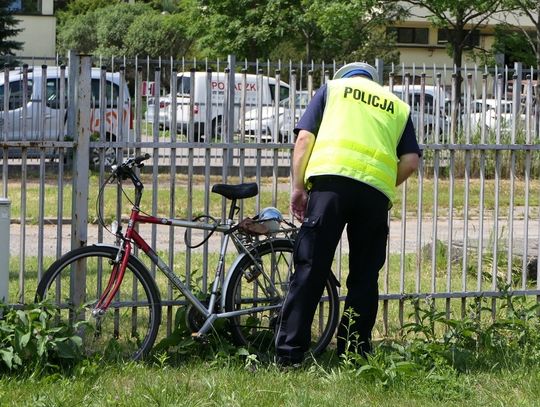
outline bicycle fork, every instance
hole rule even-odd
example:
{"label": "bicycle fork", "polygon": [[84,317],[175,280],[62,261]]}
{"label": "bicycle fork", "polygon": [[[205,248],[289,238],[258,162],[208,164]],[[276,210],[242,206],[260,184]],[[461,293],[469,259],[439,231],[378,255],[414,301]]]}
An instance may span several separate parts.
{"label": "bicycle fork", "polygon": [[131,246],[130,242],[126,240],[123,245],[120,246],[115,260],[109,262],[112,268],[110,277],[106,287],[92,311],[92,315],[96,318],[102,316],[106,312],[110,305],[110,304],[117,293],[122,282],[131,252]]}

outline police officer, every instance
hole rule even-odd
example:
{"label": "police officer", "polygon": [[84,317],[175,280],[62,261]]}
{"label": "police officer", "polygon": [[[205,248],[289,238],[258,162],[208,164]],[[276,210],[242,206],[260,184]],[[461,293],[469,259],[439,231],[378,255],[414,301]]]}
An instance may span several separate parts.
{"label": "police officer", "polygon": [[388,233],[388,211],[395,197],[395,189],[417,169],[421,154],[411,119],[409,106],[379,84],[377,71],[369,64],[356,62],[345,65],[335,73],[334,78],[316,92],[295,129],[297,136],[292,163],[293,187],[290,204],[293,215],[302,222],[294,252],[295,272],[291,280],[290,290],[283,307],[281,322],[276,337],[276,355],[278,364],[289,365],[300,363],[310,345],[312,321],[331,267],[337,245],[346,225],[349,245],[349,273],[346,281],[347,291],[345,310],[353,309],[343,314],[338,330],[337,352],[344,353],[347,340],[354,345],[354,349],[363,355],[371,351],[371,334],[376,318],[378,306],[378,274],[386,259],[386,244]]}

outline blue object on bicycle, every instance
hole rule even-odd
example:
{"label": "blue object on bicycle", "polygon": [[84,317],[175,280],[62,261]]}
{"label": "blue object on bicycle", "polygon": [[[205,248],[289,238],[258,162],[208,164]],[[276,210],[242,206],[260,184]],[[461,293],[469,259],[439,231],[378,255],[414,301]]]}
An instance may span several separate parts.
{"label": "blue object on bicycle", "polygon": [[281,213],[277,208],[273,207],[266,207],[260,212],[257,219],[267,226],[270,232],[275,232],[279,231],[280,226],[280,222],[283,221],[283,217]]}

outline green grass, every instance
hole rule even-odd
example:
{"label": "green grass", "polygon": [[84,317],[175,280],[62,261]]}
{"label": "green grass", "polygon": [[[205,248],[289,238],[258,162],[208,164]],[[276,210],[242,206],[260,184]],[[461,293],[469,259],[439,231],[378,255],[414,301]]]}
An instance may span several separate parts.
{"label": "green grass", "polygon": [[[435,317],[428,313],[417,327],[421,328],[419,338],[405,349],[410,361],[429,355],[433,360],[431,369],[420,363],[402,371],[391,359],[401,353],[394,351],[387,356],[381,356],[382,344],[378,345],[376,355],[367,370],[361,365],[338,359],[333,352],[333,347],[315,361],[311,360],[300,370],[284,372],[267,362],[261,362],[252,355],[242,356],[229,346],[214,343],[209,346],[191,344],[187,353],[158,354],[155,358],[143,363],[123,363],[109,364],[99,361],[85,360],[69,371],[41,374],[30,370],[19,373],[0,373],[0,396],[2,406],[184,406],[331,406],[343,405],[366,406],[465,406],[476,405],[527,406],[538,405],[540,393],[540,348],[538,344],[537,313],[531,306],[535,299],[513,300],[516,309],[528,312],[522,324],[518,323],[501,330],[503,336],[496,335],[488,328],[491,321],[490,311],[485,311],[479,324],[472,315],[464,327],[456,326],[452,331],[461,340],[455,343],[466,350],[469,362],[463,367],[458,361],[444,359],[445,352],[437,338],[422,342],[422,333],[427,332]],[[401,343],[398,319],[398,302],[392,301],[390,309],[391,334]],[[412,322],[413,304],[405,302],[405,321]],[[453,300],[451,311],[455,319],[460,316],[460,300]],[[443,325],[439,325],[434,332],[438,338],[450,338]],[[504,322],[505,308],[498,308],[496,321]],[[476,346],[464,346],[477,335],[483,338]],[[380,309],[376,336],[382,334]],[[444,310],[444,300],[436,300],[438,310]],[[391,290],[397,289],[398,283],[391,278]],[[182,255],[177,258],[180,265],[186,260]],[[475,358],[484,358],[479,364]],[[28,288],[35,277],[27,282]],[[484,300],[484,307],[491,300]]]}
{"label": "green grass", "polygon": [[[422,184],[422,194],[419,198],[419,179],[415,176],[411,177],[404,186],[406,190],[406,205],[405,210],[408,216],[417,216],[419,206],[424,217],[431,217],[436,205],[439,216],[447,216],[451,206],[455,217],[464,215],[466,192],[468,196],[468,217],[478,216],[479,205],[483,203],[485,212],[495,209],[497,197],[500,213],[507,213],[512,195],[514,207],[523,207],[528,202],[530,209],[529,216],[533,218],[537,215],[540,202],[540,196],[534,192],[540,188],[539,178],[532,176],[528,186],[522,177],[516,178],[512,191],[510,179],[501,179],[497,182],[493,177],[482,180],[472,177],[467,185],[462,177],[457,175],[452,185],[447,177],[441,176],[435,184],[431,170],[427,169]],[[191,181],[192,195],[188,196],[188,181],[185,175],[177,175],[175,181],[175,199],[174,217],[187,218],[189,205],[193,215],[203,214],[205,209],[205,199],[209,199],[209,214],[215,217],[221,217],[222,198],[205,190],[203,177],[197,176]],[[45,190],[41,191],[38,183],[32,180],[27,183],[25,190],[26,219],[31,223],[37,223],[39,216],[39,195],[44,194],[44,217],[55,219],[58,215],[59,186],[56,179],[47,179]],[[151,212],[154,204],[153,198],[156,193],[156,214],[169,217],[171,197],[169,175],[158,175],[157,193],[153,188],[151,174],[143,174],[142,179],[145,186],[141,208],[147,212]],[[279,186],[275,197],[272,191],[272,180],[264,178],[260,186],[260,206],[275,206],[287,215],[289,211],[289,179],[278,179]],[[11,219],[21,219],[21,190],[19,182],[10,181],[8,188],[8,196],[11,202]],[[96,222],[96,201],[100,181],[98,176],[94,174],[89,179],[89,221]],[[109,185],[106,189],[104,202],[106,219],[111,219],[116,215],[117,199],[116,185]],[[71,218],[72,189],[70,180],[66,179],[62,187],[63,197],[63,218]],[[403,194],[401,186],[396,193],[396,200],[391,211],[392,218],[401,218]],[[257,198],[244,199],[245,214],[253,216],[256,212]],[[131,207],[127,199],[122,198],[122,214],[128,215]],[[133,198],[133,187],[127,182],[124,187],[129,197]],[[218,177],[211,177],[210,185],[223,181]],[[227,182],[234,183],[241,182],[238,178],[231,177]],[[255,182],[255,178],[246,178],[243,182]],[[449,200],[452,191],[454,200]],[[481,188],[484,194],[481,202]],[[435,192],[438,198],[435,203]]]}
{"label": "green grass", "polygon": [[334,363],[327,366],[312,366],[303,370],[284,373],[270,365],[261,365],[255,371],[245,368],[239,363],[193,361],[180,366],[164,366],[133,363],[102,366],[90,363],[79,368],[71,375],[59,374],[41,377],[3,377],[0,381],[0,395],[3,406],[131,406],[258,406],[409,406],[537,406],[540,394],[540,369],[536,366],[508,371],[482,372],[461,375],[448,371],[444,377],[424,373],[414,374],[390,386],[383,386],[358,377],[354,371],[348,371]]}
{"label": "green grass", "polygon": [[[205,190],[203,177],[195,177],[192,196],[188,196],[188,190],[186,176],[178,175],[175,182],[176,188],[174,198],[176,203],[174,213],[175,217],[184,218],[188,216],[187,207],[191,205],[193,215],[204,214],[205,198],[209,194],[209,214],[215,217],[221,217],[222,200],[220,196]],[[33,181],[27,183],[24,192],[26,196],[26,218],[29,223],[37,223],[39,216],[39,197],[43,192],[45,217],[55,219],[58,215],[59,188],[56,179],[47,181],[45,190],[41,191],[38,183]],[[268,180],[263,180],[261,184],[260,201],[261,208],[265,206],[276,206],[284,213],[288,213],[289,197],[288,181],[281,181],[283,186],[276,197],[272,196],[271,188]],[[171,197],[169,176],[159,175],[158,180],[156,207],[156,214],[162,216],[169,216]],[[16,182],[10,182],[8,189],[8,196],[11,202],[11,219],[21,219],[21,191],[20,184]],[[99,177],[94,174],[89,178],[89,189],[88,212],[90,222],[96,222],[96,203],[100,182]],[[117,193],[116,184],[111,184],[106,187],[104,198],[104,214],[107,219],[111,219],[115,216],[117,205]],[[145,174],[141,177],[145,186],[141,207],[146,212],[151,213],[153,206],[153,198],[152,175]],[[72,193],[72,186],[70,180],[66,180],[62,188],[63,198],[62,202],[64,218],[71,219]],[[245,199],[243,203],[247,215],[254,216],[256,212],[256,198]],[[131,205],[124,196],[122,202],[122,214],[128,216]],[[126,180],[124,187],[128,197],[133,200],[133,186]],[[221,178],[213,177],[210,185],[222,182]],[[232,183],[241,182],[237,179],[232,178],[227,182]],[[245,179],[244,182],[254,182],[254,179]]]}

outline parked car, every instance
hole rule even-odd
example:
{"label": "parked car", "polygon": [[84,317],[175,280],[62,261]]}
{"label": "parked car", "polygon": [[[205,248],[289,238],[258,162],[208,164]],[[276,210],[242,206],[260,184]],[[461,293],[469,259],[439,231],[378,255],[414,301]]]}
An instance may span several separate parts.
{"label": "parked car", "polygon": [[[467,125],[467,116],[471,132],[481,131],[483,125],[486,132],[496,132],[499,127],[502,133],[509,133],[512,129],[514,117],[512,101],[508,100],[486,99],[484,103],[482,99],[472,100],[470,112],[463,111],[463,123]],[[522,127],[525,122],[524,108],[520,106],[517,125]]]}
{"label": "parked car", "polygon": [[[209,79],[206,72],[194,72],[193,90],[190,72],[178,72],[176,99],[177,103],[176,116],[176,131],[186,134],[191,117],[194,124],[194,135],[196,140],[200,140],[209,134],[215,138],[222,137],[224,119],[226,114],[224,105],[227,86],[227,77],[225,73],[213,72]],[[245,102],[248,109],[254,108],[258,103],[267,106],[272,104],[275,96],[277,83],[275,78],[261,75],[245,74]],[[170,128],[172,123],[171,107],[172,98],[169,94],[154,100],[159,101],[158,118],[160,125],[166,128]],[[238,121],[241,103],[242,88],[244,81],[244,74],[236,73],[234,77],[234,117],[233,121],[234,131],[238,131]],[[289,85],[281,80],[277,92],[280,101],[289,97]],[[154,123],[155,103],[151,100],[147,107],[145,119],[150,123]],[[204,123],[208,120],[211,126],[210,131],[206,131]],[[193,112],[190,112],[190,99],[193,95]],[[210,97],[210,104],[207,108],[207,97]],[[207,120],[207,111],[209,115]]]}
{"label": "parked car", "polygon": [[[260,133],[260,141],[292,142],[290,136],[295,125],[305,110],[309,102],[309,95],[308,91],[297,91],[295,97],[295,105],[294,118],[292,109],[290,107],[290,98],[281,100],[278,105],[277,123],[276,120],[276,105],[266,106],[259,108],[254,108],[246,112],[245,118],[239,118],[244,121],[245,131],[245,136],[257,140]],[[277,137],[275,137],[276,129],[278,129]],[[258,118],[260,113],[260,124]]]}
{"label": "parked car", "polygon": [[[40,67],[29,68],[27,80],[23,79],[23,69],[16,69],[9,72],[9,86],[6,86],[4,75],[0,75],[0,140],[11,141],[58,141],[67,139],[67,98],[69,75],[69,70],[65,69],[65,83],[61,88],[61,68],[56,66],[47,67],[45,71]],[[129,130],[131,123],[130,98],[128,87],[124,85],[123,100],[119,107],[120,74],[107,72],[105,76],[105,95],[104,124],[101,126],[100,105],[100,86],[101,68],[91,68],[91,96],[90,129],[96,138],[100,137],[100,132],[103,128],[106,141],[114,141],[119,138],[118,129],[122,127],[125,132]],[[116,153],[112,147],[105,150],[105,165],[110,165],[116,161]],[[98,149],[92,149],[90,153],[90,165],[99,165],[100,155]],[[20,155],[20,150],[16,148],[10,148],[10,157]],[[28,155],[39,154],[39,149],[28,149]],[[62,89],[64,93],[64,110],[62,110],[61,95]],[[122,126],[119,125],[119,115],[121,115]],[[54,155],[54,151],[48,151],[49,155]],[[6,105],[8,110],[3,110]]]}
{"label": "parked car", "polygon": [[[425,85],[423,89],[423,95],[424,99],[423,106],[423,114],[421,114],[421,107],[422,89],[421,85],[410,85],[407,87],[404,85],[393,85],[392,92],[401,99],[405,101],[406,95],[408,95],[408,103],[411,107],[411,117],[419,138],[423,129],[423,139],[418,141],[422,143],[428,143],[436,141],[442,142],[441,137],[448,133],[449,124],[447,116],[445,111],[445,107],[450,99],[449,95],[444,88],[430,85]],[[436,137],[436,129],[438,129],[438,137]],[[438,98],[438,104],[435,103]],[[390,87],[386,86],[387,90]]]}

